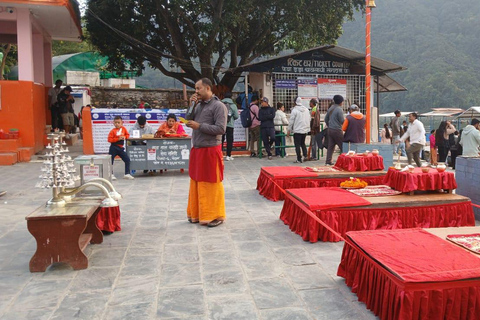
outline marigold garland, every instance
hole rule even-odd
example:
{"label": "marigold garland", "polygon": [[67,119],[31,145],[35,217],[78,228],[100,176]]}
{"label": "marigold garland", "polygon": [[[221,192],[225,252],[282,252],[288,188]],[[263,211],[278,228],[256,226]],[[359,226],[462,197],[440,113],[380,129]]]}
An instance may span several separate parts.
{"label": "marigold garland", "polygon": [[350,177],[350,179],[340,183],[340,187],[347,188],[364,188],[369,185],[368,184],[368,183],[360,179]]}

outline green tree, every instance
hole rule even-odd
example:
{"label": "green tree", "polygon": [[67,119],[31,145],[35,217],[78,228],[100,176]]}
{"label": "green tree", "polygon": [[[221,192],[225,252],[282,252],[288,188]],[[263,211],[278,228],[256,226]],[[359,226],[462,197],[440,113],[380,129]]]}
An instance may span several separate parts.
{"label": "green tree", "polygon": [[[283,0],[245,0],[241,1],[225,0],[97,0],[89,1],[86,15],[87,29],[90,33],[92,43],[99,49],[102,54],[108,56],[111,65],[120,70],[125,67],[125,60],[130,61],[132,67],[142,69],[144,60],[166,75],[177,79],[189,86],[193,87],[196,80],[205,76],[217,84],[233,88],[241,73],[234,69],[240,65],[248,64],[258,57],[269,54],[276,54],[280,50],[288,48],[303,49],[327,43],[334,43],[341,34],[343,20],[351,18],[355,9],[360,10],[364,4],[364,0],[303,0],[299,1]],[[168,67],[160,62],[162,57],[168,58],[177,67],[181,68],[184,72],[170,71]]]}
{"label": "green tree", "polygon": [[0,80],[4,80],[5,78],[4,74],[5,75],[9,73],[10,72],[10,68],[16,65],[17,63],[17,49],[16,45],[10,44],[0,44]]}

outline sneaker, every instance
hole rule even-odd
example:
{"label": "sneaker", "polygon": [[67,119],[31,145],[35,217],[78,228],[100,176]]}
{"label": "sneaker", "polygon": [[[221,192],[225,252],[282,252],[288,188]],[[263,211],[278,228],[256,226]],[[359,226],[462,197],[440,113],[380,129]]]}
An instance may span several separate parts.
{"label": "sneaker", "polygon": [[126,174],[125,176],[124,174],[124,179],[132,180],[135,178],[130,174]]}
{"label": "sneaker", "polygon": [[335,164],[331,163],[325,163],[325,166],[332,166]]}
{"label": "sneaker", "polygon": [[255,153],[251,153],[250,157],[256,157],[256,154]]}
{"label": "sneaker", "polygon": [[302,163],[302,160],[297,160],[293,163]]}
{"label": "sneaker", "polygon": [[273,159],[272,156],[268,156],[268,160],[272,160]]}
{"label": "sneaker", "polygon": [[232,157],[226,156],[225,160],[226,158],[226,161],[232,161],[235,159]]}
{"label": "sneaker", "polygon": [[113,182],[113,180],[117,180],[117,179],[112,173],[112,177],[111,178]]}

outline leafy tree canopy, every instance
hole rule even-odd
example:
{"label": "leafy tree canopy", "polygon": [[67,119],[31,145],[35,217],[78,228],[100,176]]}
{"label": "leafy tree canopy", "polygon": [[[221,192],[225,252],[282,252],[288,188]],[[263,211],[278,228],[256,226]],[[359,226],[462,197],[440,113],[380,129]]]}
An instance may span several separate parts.
{"label": "leafy tree canopy", "polygon": [[[355,9],[360,10],[364,4],[364,0],[245,0],[239,1],[225,0],[89,0],[86,15],[87,26],[92,42],[104,55],[108,56],[113,67],[120,70],[125,67],[125,59],[129,60],[133,68],[142,68],[145,61],[166,75],[175,78],[193,88],[195,81],[204,76],[212,80],[216,84],[232,88],[241,74],[232,68],[251,62],[259,56],[278,53],[282,49],[291,48],[299,50],[334,42],[341,35],[343,20],[351,18]],[[170,71],[169,66],[161,63],[161,57],[169,58],[172,64],[181,68],[184,72]],[[229,64],[224,67],[228,57]]]}

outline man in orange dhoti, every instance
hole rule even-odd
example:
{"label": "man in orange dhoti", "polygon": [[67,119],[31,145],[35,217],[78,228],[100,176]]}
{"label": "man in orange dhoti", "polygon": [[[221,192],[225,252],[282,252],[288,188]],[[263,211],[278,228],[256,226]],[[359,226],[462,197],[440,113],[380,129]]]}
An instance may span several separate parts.
{"label": "man in orange dhoti", "polygon": [[221,146],[221,139],[226,130],[227,116],[227,107],[212,93],[212,83],[208,78],[203,78],[196,83],[195,88],[196,92],[191,98],[191,106],[186,115],[188,121],[187,126],[193,129],[192,138],[192,147],[189,164],[190,186],[187,211],[188,221],[192,223],[198,223],[212,227],[222,224],[225,219],[225,201],[223,183],[223,173],[224,167]]}

